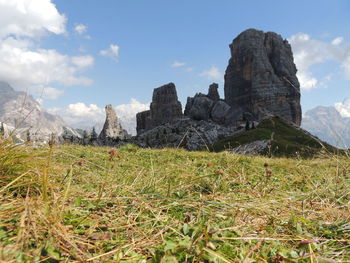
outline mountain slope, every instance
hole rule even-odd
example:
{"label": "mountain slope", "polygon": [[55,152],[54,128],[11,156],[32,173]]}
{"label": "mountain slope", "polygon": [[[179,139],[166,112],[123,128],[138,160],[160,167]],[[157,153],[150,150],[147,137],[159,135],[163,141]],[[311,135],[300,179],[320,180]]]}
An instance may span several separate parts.
{"label": "mountain slope", "polygon": [[24,92],[15,91],[10,85],[4,82],[0,82],[0,122],[6,124],[10,130],[16,129],[17,133],[23,138],[23,134],[29,129],[32,137],[36,139],[43,140],[45,141],[52,133],[58,136],[65,132],[65,125],[63,120],[59,116],[50,114],[45,110],[41,108],[40,104],[29,95]]}
{"label": "mountain slope", "polygon": [[329,107],[319,106],[306,112],[304,115],[302,123],[302,127],[307,130],[321,139],[337,147],[342,148],[348,148],[350,144],[350,118],[342,117],[338,111],[333,107]]}

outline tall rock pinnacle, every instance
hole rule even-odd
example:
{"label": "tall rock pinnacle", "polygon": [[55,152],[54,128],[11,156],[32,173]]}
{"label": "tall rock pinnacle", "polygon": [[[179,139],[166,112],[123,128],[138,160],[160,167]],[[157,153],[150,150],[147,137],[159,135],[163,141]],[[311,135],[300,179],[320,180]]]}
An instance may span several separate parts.
{"label": "tall rock pinnacle", "polygon": [[111,104],[109,104],[105,106],[106,116],[106,120],[104,124],[103,128],[98,138],[98,140],[101,144],[106,145],[110,144],[110,142],[120,139],[124,139],[128,137],[127,131],[123,130],[123,129],[121,125],[114,109]]}
{"label": "tall rock pinnacle", "polygon": [[150,110],[138,113],[136,117],[137,119],[137,132],[139,133],[143,131],[148,130],[163,124],[171,122],[182,117],[183,117],[182,108],[181,104],[178,100],[177,92],[174,83],[170,83],[157,88],[155,88],[153,92],[152,102],[150,106]]}
{"label": "tall rock pinnacle", "polygon": [[248,29],[235,38],[230,46],[231,52],[231,58],[225,73],[225,100],[231,107],[234,121],[244,119],[244,116],[252,116],[253,119],[258,121],[268,115],[275,115],[301,126],[300,86],[296,74],[297,70],[293,60],[293,56],[291,48],[287,40],[283,40],[281,36],[272,32],[265,32],[253,29]]}

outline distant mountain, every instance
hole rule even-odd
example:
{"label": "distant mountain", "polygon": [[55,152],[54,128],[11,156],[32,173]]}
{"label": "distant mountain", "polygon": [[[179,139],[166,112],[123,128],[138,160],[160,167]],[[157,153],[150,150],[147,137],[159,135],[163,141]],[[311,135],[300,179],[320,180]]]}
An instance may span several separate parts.
{"label": "distant mountain", "polygon": [[342,148],[350,148],[350,118],[342,117],[338,111],[333,107],[329,107],[319,106],[306,112],[303,117],[302,123],[301,127],[308,131],[322,140],[327,142],[337,147]]}
{"label": "distant mountain", "polygon": [[41,108],[40,104],[29,95],[24,92],[15,91],[8,83],[0,81],[0,122],[5,124],[7,130],[10,131],[15,129],[17,134],[22,138],[27,134],[28,130],[33,138],[43,141],[47,141],[50,135],[53,133],[59,136],[65,133],[71,133],[72,135],[79,136],[76,132],[65,125],[63,120],[58,116],[49,113],[45,110]]}

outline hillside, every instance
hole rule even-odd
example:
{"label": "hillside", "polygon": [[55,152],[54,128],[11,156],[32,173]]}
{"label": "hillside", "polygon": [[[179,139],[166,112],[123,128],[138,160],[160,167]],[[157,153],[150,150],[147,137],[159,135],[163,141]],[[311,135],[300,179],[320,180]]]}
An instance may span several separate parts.
{"label": "hillside", "polygon": [[293,159],[254,157],[224,153],[193,152],[171,149],[156,150],[142,149],[128,144],[117,150],[100,147],[66,145],[38,148],[16,147],[1,141],[0,155],[0,262],[210,262],[345,262],[350,260],[349,242],[350,238],[349,195],[350,182],[348,158],[329,154],[317,159]]}
{"label": "hillside", "polygon": [[231,150],[237,147],[259,141],[269,141],[269,146],[259,153],[266,155],[271,156],[297,157],[295,156],[309,157],[314,155],[323,150],[334,152],[338,150],[336,148],[322,141],[303,130],[294,126],[288,124],[278,117],[274,117],[263,120],[255,129],[252,129],[235,134],[217,142],[209,146],[210,150],[217,152],[225,150]]}

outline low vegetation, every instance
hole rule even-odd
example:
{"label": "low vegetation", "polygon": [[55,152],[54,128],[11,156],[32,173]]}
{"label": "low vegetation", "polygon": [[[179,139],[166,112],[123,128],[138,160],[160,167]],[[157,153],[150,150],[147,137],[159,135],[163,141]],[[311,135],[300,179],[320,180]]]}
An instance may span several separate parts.
{"label": "low vegetation", "polygon": [[218,152],[235,148],[236,147],[259,140],[271,140],[271,145],[262,153],[268,156],[291,157],[295,157],[299,156],[304,157],[311,157],[322,151],[337,153],[337,149],[326,143],[321,141],[313,136],[298,128],[291,126],[281,119],[277,117],[273,117],[262,121],[256,128],[233,135],[215,143],[208,147],[213,151]]}
{"label": "low vegetation", "polygon": [[350,261],[350,166],[348,157],[328,154],[309,159],[296,158],[292,159],[242,156],[226,153],[190,152],[172,149],[154,150],[138,148],[132,145],[126,145],[118,149],[100,147],[67,145],[33,148],[2,142],[0,150],[0,262],[345,262]]}

